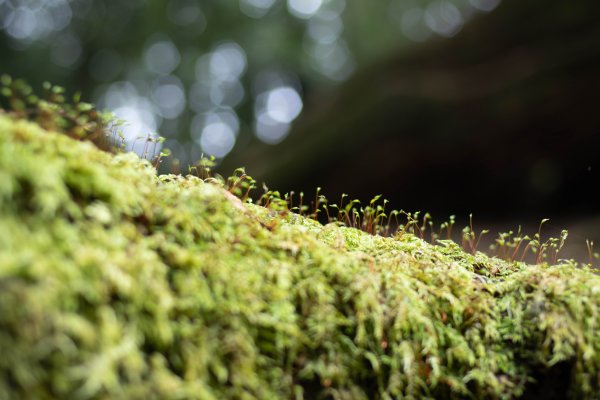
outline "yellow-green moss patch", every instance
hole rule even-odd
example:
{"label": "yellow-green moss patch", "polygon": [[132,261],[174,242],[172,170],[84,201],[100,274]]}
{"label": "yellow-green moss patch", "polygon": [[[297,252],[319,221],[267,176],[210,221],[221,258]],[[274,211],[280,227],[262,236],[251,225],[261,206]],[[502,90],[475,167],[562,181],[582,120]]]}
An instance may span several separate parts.
{"label": "yellow-green moss patch", "polygon": [[561,388],[572,398],[596,399],[600,390],[600,277],[569,262],[561,265],[509,263],[480,254],[468,255],[450,241],[431,245],[409,234],[388,239],[332,224],[324,226],[294,214],[282,214],[236,200],[217,183],[173,175],[157,177],[151,165],[131,154],[112,154],[29,123],[0,115],[0,399],[290,399],[501,398],[536,397],[536,382],[563,380]]}

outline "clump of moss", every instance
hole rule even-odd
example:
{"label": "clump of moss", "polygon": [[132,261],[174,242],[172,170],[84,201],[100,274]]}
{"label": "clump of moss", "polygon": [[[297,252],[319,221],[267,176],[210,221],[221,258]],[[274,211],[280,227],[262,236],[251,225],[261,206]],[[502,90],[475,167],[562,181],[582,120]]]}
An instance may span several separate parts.
{"label": "clump of moss", "polygon": [[94,146],[13,117],[0,115],[0,355],[0,399],[79,399],[292,399],[493,398],[546,397],[539,383],[558,382],[562,385],[550,387],[557,396],[594,399],[600,391],[600,276],[574,263],[528,265],[466,252],[449,240],[432,245],[409,233],[386,238],[335,224],[322,225],[299,215],[240,201],[219,180],[173,175],[157,176],[151,164],[132,154],[101,152]]}

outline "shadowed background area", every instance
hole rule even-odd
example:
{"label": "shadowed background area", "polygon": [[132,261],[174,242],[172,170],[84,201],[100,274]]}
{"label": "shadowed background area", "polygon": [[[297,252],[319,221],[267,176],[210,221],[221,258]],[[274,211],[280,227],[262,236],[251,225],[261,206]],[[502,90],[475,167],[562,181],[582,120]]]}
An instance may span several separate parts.
{"label": "shadowed background area", "polygon": [[[160,134],[185,171],[204,154],[217,157],[217,171],[225,175],[243,165],[251,176],[282,192],[293,190],[311,198],[317,185],[333,200],[345,193],[365,201],[380,193],[397,209],[430,211],[440,222],[453,213],[464,224],[469,213],[475,213],[476,226],[498,230],[515,229],[519,223],[534,233],[541,218],[551,218],[544,231],[556,237],[562,228],[570,228],[572,246],[564,256],[586,255],[585,238],[600,241],[598,201],[594,191],[599,182],[600,116],[598,111],[600,84],[600,3],[592,0],[550,2],[507,0],[228,0],[216,2],[193,0],[148,1],[42,0],[0,0],[0,72],[26,79],[35,86],[46,80],[83,93],[83,98],[111,111],[129,123],[123,128],[129,147],[140,152],[147,134]],[[163,173],[172,169],[171,159],[163,162]]]}

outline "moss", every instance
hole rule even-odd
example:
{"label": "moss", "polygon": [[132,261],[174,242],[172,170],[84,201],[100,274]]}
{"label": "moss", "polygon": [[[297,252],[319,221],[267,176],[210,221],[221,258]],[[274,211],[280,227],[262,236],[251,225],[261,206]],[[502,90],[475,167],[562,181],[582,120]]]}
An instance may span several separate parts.
{"label": "moss", "polygon": [[597,399],[600,388],[600,276],[573,263],[531,265],[464,253],[456,244],[445,240],[435,247],[408,233],[389,239],[333,224],[324,226],[295,214],[277,212],[237,200],[217,182],[172,175],[157,177],[151,164],[131,154],[111,154],[32,124],[0,115],[0,355],[0,399],[62,399],[270,399],[515,398],[535,395],[536,382],[543,382],[560,368],[565,394],[573,398]]}

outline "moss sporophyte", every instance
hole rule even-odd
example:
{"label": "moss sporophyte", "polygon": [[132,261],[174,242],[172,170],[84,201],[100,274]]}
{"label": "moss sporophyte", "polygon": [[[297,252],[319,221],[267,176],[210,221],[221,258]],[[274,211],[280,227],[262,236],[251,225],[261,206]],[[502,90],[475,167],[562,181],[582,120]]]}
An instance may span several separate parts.
{"label": "moss sporophyte", "polygon": [[[203,161],[188,174],[156,175],[157,159],[147,160],[105,144],[105,138],[88,134],[96,127],[71,116],[64,122],[60,104],[43,114],[33,98],[31,105],[16,110],[5,103],[0,118],[0,399],[423,399],[600,398],[600,277],[588,266],[558,258],[567,233],[556,239],[542,239],[541,229],[529,239],[520,232],[499,235],[491,256],[477,250],[480,235],[471,224],[462,233],[464,247],[451,241],[454,218],[436,228],[428,214],[391,211],[380,197],[363,205],[344,196],[334,204],[319,193],[310,201],[302,193],[282,195],[266,188],[260,198],[251,200],[255,182],[241,169],[225,180],[209,172],[211,161]],[[535,257],[531,265],[520,260],[525,252]],[[15,84],[4,79],[5,88]]]}

